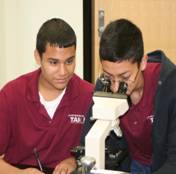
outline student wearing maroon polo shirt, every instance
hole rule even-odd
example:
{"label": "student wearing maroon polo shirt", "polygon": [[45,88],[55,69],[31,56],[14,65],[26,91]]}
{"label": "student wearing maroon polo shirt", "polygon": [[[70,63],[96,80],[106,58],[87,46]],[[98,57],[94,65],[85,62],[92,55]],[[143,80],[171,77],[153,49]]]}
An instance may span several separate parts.
{"label": "student wearing maroon polo shirt", "polygon": [[[123,133],[123,137],[121,138],[116,137],[112,132],[106,141],[106,145],[112,148],[125,148],[124,138],[125,138],[131,159],[130,169],[129,169],[132,174],[172,174],[176,173],[176,67],[165,55],[162,51],[155,51],[145,55],[144,54],[142,34],[139,28],[134,24],[132,22],[125,19],[120,19],[112,22],[106,27],[101,37],[100,44],[100,58],[104,75],[104,77],[110,81],[111,85],[111,91],[115,93],[118,91],[120,81],[121,82],[125,82],[128,86],[126,94],[127,94],[131,102],[129,109],[124,115],[120,117],[120,127]],[[87,117],[84,130],[83,137],[90,128],[91,126],[91,122]],[[99,79],[96,85],[96,90],[101,90],[103,85]],[[124,165],[127,160],[125,160],[117,169],[124,170],[125,166]]]}
{"label": "student wearing maroon polo shirt", "polygon": [[[29,73],[21,76],[5,85],[0,92],[0,174],[41,174],[41,171],[32,167],[38,166],[36,159],[39,153],[39,158],[43,167],[53,168],[53,174],[70,174],[76,167],[76,160],[71,156],[70,151],[73,147],[79,145],[80,139],[80,135],[82,128],[88,109],[92,103],[92,98],[93,86],[87,82],[79,78],[74,72],[75,68],[76,46],[76,36],[71,26],[61,19],[54,18],[45,22],[41,27],[37,35],[35,58],[40,67],[38,70]],[[21,169],[14,167],[19,165],[22,166],[30,166],[25,169]],[[38,154],[33,154],[37,152]]]}

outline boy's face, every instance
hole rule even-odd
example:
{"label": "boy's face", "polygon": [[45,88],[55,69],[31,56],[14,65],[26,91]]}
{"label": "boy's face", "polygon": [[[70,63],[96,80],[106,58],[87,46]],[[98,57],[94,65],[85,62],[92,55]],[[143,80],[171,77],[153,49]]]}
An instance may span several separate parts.
{"label": "boy's face", "polygon": [[47,88],[51,90],[56,90],[61,91],[65,89],[70,79],[71,79],[75,69],[75,56],[76,52],[75,47],[74,45],[66,48],[60,48],[57,46],[50,46],[50,44],[48,44],[47,43],[45,52],[41,55],[43,56],[41,58],[37,51],[35,51],[35,57],[37,61],[37,62],[41,67],[41,72],[40,79],[39,83],[43,85]]}
{"label": "boy's face", "polygon": [[101,61],[102,65],[102,69],[105,76],[110,79],[111,83],[111,88],[112,92],[117,92],[119,87],[119,83],[122,82],[128,83],[127,84],[128,86],[126,94],[130,96],[132,92],[137,89],[138,86],[141,86],[142,81],[140,80],[141,78],[142,73],[141,72],[143,69],[141,65],[140,66],[136,63],[132,63],[132,62],[127,60],[119,62],[112,62],[105,60],[103,60]]}

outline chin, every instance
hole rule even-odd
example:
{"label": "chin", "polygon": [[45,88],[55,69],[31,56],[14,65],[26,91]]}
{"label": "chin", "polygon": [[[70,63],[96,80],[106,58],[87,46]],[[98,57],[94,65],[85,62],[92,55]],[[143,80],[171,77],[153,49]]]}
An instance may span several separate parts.
{"label": "chin", "polygon": [[63,91],[66,87],[68,85],[64,85],[62,86],[56,86],[56,89],[60,91]]}
{"label": "chin", "polygon": [[60,87],[62,86],[58,87],[56,87],[57,90],[61,91],[65,89],[67,87],[65,86]]}
{"label": "chin", "polygon": [[60,91],[65,89],[67,87],[68,83],[69,82],[66,82],[62,83],[56,83],[54,84],[53,82],[53,86],[56,87],[54,88]]}

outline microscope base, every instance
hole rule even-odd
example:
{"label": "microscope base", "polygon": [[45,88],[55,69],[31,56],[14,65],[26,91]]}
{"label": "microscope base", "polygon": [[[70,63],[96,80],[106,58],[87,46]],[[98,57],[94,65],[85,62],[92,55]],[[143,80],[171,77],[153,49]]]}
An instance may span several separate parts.
{"label": "microscope base", "polygon": [[89,174],[129,174],[129,173],[121,171],[105,170],[101,169],[100,170],[98,169],[96,170],[91,170],[91,173]]}

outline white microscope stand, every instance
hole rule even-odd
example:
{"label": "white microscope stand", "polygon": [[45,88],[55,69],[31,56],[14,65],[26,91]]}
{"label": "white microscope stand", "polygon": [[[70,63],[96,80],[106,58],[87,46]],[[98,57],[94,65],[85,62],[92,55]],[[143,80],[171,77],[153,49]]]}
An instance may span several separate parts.
{"label": "white microscope stand", "polygon": [[112,123],[127,111],[129,107],[128,105],[127,98],[125,95],[114,94],[105,92],[95,92],[93,98],[94,102],[93,111],[93,119],[97,119],[93,126],[90,130],[85,138],[85,156],[87,156],[94,157],[96,161],[95,168],[98,169],[104,169],[105,167],[105,140],[106,138],[109,134],[112,129]]}

